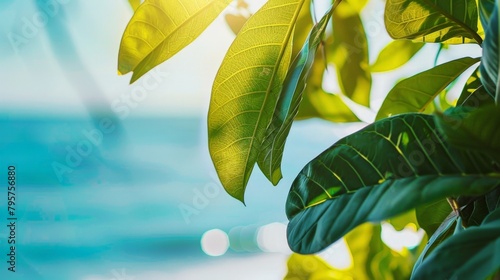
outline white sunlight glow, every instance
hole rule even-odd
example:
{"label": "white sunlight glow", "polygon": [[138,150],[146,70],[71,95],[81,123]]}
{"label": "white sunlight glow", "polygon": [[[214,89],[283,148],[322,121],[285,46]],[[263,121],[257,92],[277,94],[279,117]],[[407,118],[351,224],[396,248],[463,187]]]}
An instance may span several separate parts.
{"label": "white sunlight glow", "polygon": [[329,264],[335,268],[342,270],[350,268],[352,265],[352,257],[350,251],[346,242],[344,238],[341,238],[320,253],[318,255]]}
{"label": "white sunlight glow", "polygon": [[400,252],[405,248],[411,249],[419,245],[425,233],[423,229],[416,230],[416,226],[413,224],[408,224],[403,230],[399,231],[395,230],[391,224],[387,223],[383,223],[381,237],[384,243],[392,249],[398,252]]}
{"label": "white sunlight glow", "polygon": [[257,239],[258,245],[261,250],[265,252],[282,253],[289,253],[290,251],[287,243],[286,234],[286,225],[281,223],[271,223],[263,226],[259,228],[257,235]]}
{"label": "white sunlight glow", "polygon": [[229,239],[227,234],[223,231],[219,229],[214,229],[208,231],[204,233],[201,239],[201,246],[204,253],[210,256],[221,256],[225,254],[229,247]]}

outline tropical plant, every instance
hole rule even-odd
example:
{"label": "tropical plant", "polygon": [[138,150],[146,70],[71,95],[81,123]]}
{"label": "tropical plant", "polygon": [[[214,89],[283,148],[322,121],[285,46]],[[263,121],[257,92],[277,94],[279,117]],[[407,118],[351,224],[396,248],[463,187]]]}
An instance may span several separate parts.
{"label": "tropical plant", "polygon": [[[334,0],[323,17],[316,21],[312,0],[269,0],[253,15],[243,0],[147,0],[138,6],[138,1],[131,1],[137,8],[124,33],[120,46],[118,70],[122,75],[132,71],[132,83],[154,67],[167,60],[193,41],[229,5],[240,12],[225,17],[236,36],[223,61],[213,84],[208,117],[209,152],[222,184],[230,195],[243,202],[246,188],[255,163],[274,186],[282,179],[281,165],[285,144],[293,121],[316,117],[335,122],[359,122],[357,107],[369,107],[373,73],[393,70],[405,64],[426,44],[440,44],[440,50],[452,45],[475,44],[482,47],[483,55],[477,58],[464,57],[446,62],[401,80],[388,93],[372,124],[338,141],[306,165],[292,184],[286,204],[288,220],[288,241],[292,250],[301,254],[317,253],[345,236],[354,258],[353,270],[338,271],[313,256],[293,255],[289,262],[290,271],[286,279],[375,279],[406,278],[419,279],[483,279],[500,276],[500,113],[499,62],[499,2],[492,0],[385,0],[384,21],[388,33],[394,40],[380,52],[375,63],[370,66],[368,41],[361,14],[367,0]],[[394,225],[412,223],[426,230],[429,242],[407,253],[396,253],[380,242],[380,223],[387,220]],[[322,84],[331,77],[324,72],[328,66],[335,71],[341,92],[329,93]],[[458,101],[447,105],[445,97],[450,87],[464,86]],[[479,63],[464,85],[457,82],[458,76]],[[317,270],[303,269],[304,262],[312,264]]]}

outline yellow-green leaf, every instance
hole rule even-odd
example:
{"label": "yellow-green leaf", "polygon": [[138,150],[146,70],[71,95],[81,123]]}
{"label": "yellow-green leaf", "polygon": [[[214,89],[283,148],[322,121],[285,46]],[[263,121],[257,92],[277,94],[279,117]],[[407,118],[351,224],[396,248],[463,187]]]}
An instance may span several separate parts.
{"label": "yellow-green leaf", "polygon": [[452,82],[471,66],[480,60],[476,58],[465,57],[460,59],[455,60],[442,64],[413,76],[402,81],[395,85],[388,94],[375,118],[378,120],[394,115],[410,112],[423,112],[435,98],[439,94]]}
{"label": "yellow-green leaf", "polygon": [[369,69],[373,72],[381,72],[393,70],[403,65],[409,61],[424,45],[424,43],[415,43],[411,41],[407,40],[396,40],[388,44],[379,54],[376,61]]}
{"label": "yellow-green leaf", "polygon": [[390,36],[395,39],[409,39],[424,42],[445,42],[449,44],[458,44],[475,42],[481,44],[482,38],[477,34],[478,28],[478,12],[476,0],[387,0],[385,11],[385,22],[386,28]]}
{"label": "yellow-green leaf", "polygon": [[304,0],[270,0],[248,20],[229,49],[216,76],[213,87],[208,117],[209,149],[211,156],[219,177],[224,187],[229,194],[243,202],[245,189],[251,173],[255,164],[268,126],[271,120],[291,59],[291,46],[293,29]]}
{"label": "yellow-green leaf", "polygon": [[130,5],[134,11],[138,8],[141,3],[141,0],[128,0],[128,1]]}
{"label": "yellow-green leaf", "polygon": [[170,58],[197,38],[232,0],[191,0],[187,1],[179,0],[146,0],[135,12],[127,26],[121,41],[118,59],[118,70],[120,74],[125,74],[133,71],[133,75],[131,79],[132,83],[156,66]]}
{"label": "yellow-green leaf", "polygon": [[339,83],[344,95],[356,102],[362,105],[368,106],[370,99],[371,82],[372,78],[369,69],[368,43],[362,22],[358,12],[347,2],[343,2],[336,9],[333,16],[333,34],[334,40],[329,53],[329,62],[332,62],[336,66]]}

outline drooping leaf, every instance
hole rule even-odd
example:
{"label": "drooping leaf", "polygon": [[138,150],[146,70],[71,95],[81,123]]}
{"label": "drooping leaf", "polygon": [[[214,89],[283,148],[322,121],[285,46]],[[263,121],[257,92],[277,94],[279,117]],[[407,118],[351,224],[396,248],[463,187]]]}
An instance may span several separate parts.
{"label": "drooping leaf", "polygon": [[335,11],[333,17],[333,42],[328,53],[328,60],[335,65],[337,72],[339,84],[343,94],[361,105],[368,106],[370,102],[370,94],[372,79],[369,69],[368,43],[363,25],[359,13],[347,2],[343,2]]}
{"label": "drooping leaf", "polygon": [[127,26],[122,37],[118,58],[118,70],[120,74],[126,74],[133,71],[131,82],[132,83],[149,71],[174,55],[195,40],[222,11],[232,0],[192,0],[188,1],[176,0],[146,0],[135,12]]}
{"label": "drooping leaf", "polygon": [[484,29],[487,30],[490,19],[491,13],[493,12],[495,5],[495,0],[478,0],[479,6],[479,12],[480,20]]}
{"label": "drooping leaf", "polygon": [[493,166],[492,159],[500,164],[500,129],[500,108],[494,105],[491,105],[477,109],[475,108],[463,107],[451,108],[443,114],[439,114],[436,119],[438,126],[444,133],[448,142],[457,148],[483,152],[491,158],[490,163]]}
{"label": "drooping leaf", "polygon": [[291,58],[291,39],[294,24],[298,16],[304,0],[291,1],[287,0],[270,0],[248,20],[229,49],[218,72],[213,85],[208,118],[209,148],[211,157],[223,186],[229,194],[243,202],[245,189],[251,173],[257,159],[268,126],[272,118]]}
{"label": "drooping leaf", "polygon": [[459,152],[442,140],[443,136],[436,130],[433,117],[421,114],[405,114],[379,121],[339,141],[305,166],[293,183],[286,204],[286,209],[290,222],[288,228],[288,240],[292,250],[302,253],[310,253],[318,251],[335,241],[360,224],[368,221],[377,222],[405,212],[416,207],[451,196],[484,194],[500,184],[500,176],[482,154]]}
{"label": "drooping leaf", "polygon": [[490,95],[495,96],[495,101],[498,105],[500,102],[500,92],[498,70],[499,72],[499,58],[500,60],[499,51],[499,42],[500,38],[498,33],[499,31],[499,14],[498,16],[499,10],[498,5],[495,5],[495,8],[491,15],[490,23],[486,32],[486,36],[483,45],[483,55],[481,59],[480,70],[480,78],[486,90]]}
{"label": "drooping leaf", "polygon": [[374,64],[369,67],[372,72],[381,72],[393,70],[403,65],[409,61],[425,44],[423,43],[417,43],[407,40],[395,40],[388,44],[379,54]]}
{"label": "drooping leaf", "polygon": [[446,87],[471,66],[480,60],[467,57],[458,59],[448,62],[435,67],[415,75],[402,81],[395,85],[388,94],[375,118],[379,120],[389,116],[410,112],[423,112],[429,104],[431,104],[435,97],[443,91]]}
{"label": "drooping leaf", "polygon": [[487,217],[480,226],[468,228],[450,237],[438,246],[422,263],[414,272],[411,279],[485,279],[500,269],[500,209],[497,209]]}
{"label": "drooping leaf", "polygon": [[386,0],[385,21],[386,28],[390,36],[395,39],[409,39],[422,42],[444,42],[450,44],[457,44],[475,42],[481,44],[482,39],[477,33],[477,23],[478,15],[477,6],[475,0],[463,0],[459,1],[453,0]]}
{"label": "drooping leaf", "polygon": [[128,1],[130,5],[134,11],[138,8],[141,3],[141,0],[128,0]]}
{"label": "drooping leaf", "polygon": [[450,207],[449,203],[444,199],[440,199],[442,200],[435,201],[425,205],[422,205],[416,208],[416,216],[419,224],[426,232],[428,236],[432,236],[434,233],[440,226],[445,219],[450,213],[452,209]]}
{"label": "drooping leaf", "polygon": [[263,142],[257,162],[264,175],[275,185],[277,184],[282,177],[281,168],[281,162],[286,139],[288,135],[293,121],[298,111],[305,85],[319,45],[321,41],[332,13],[339,2],[333,6],[313,28],[301,51],[292,63],[289,71],[284,82],[282,91],[279,97],[271,122],[266,131],[266,135]]}
{"label": "drooping leaf", "polygon": [[423,262],[426,257],[440,244],[449,237],[453,235],[453,230],[458,220],[458,216],[457,212],[451,212],[442,222],[439,226],[434,232],[429,239],[424,249],[423,249],[414,265],[412,275],[416,271]]}

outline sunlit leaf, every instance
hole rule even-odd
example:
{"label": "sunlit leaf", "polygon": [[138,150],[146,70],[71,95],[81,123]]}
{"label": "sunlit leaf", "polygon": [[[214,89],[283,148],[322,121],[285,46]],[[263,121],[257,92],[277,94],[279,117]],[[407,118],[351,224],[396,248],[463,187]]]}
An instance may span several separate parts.
{"label": "sunlit leaf", "polygon": [[312,30],[301,51],[292,63],[285,79],[281,93],[270,124],[267,129],[257,163],[264,174],[275,186],[282,177],[281,168],[281,162],[286,139],[288,135],[293,121],[298,111],[305,85],[319,45],[321,41],[332,13],[336,5],[331,8]]}
{"label": "sunlit leaf", "polygon": [[335,65],[340,86],[344,95],[356,102],[362,105],[368,106],[370,102],[370,94],[372,79],[369,69],[368,43],[363,25],[360,17],[357,11],[346,2],[343,2],[335,11],[333,17],[333,42],[328,53],[328,60]]}
{"label": "sunlit leaf", "polygon": [[133,71],[131,82],[132,83],[149,71],[174,55],[196,39],[232,0],[192,0],[188,1],[176,0],[146,0],[135,12],[132,18],[125,29],[121,42],[118,58],[118,70],[120,74],[126,74]]}
{"label": "sunlit leaf", "polygon": [[134,11],[138,8],[141,3],[141,0],[128,0],[128,1],[130,5]]}
{"label": "sunlit leaf", "polygon": [[359,122],[359,119],[346,104],[339,95],[326,92],[322,87],[322,83],[325,69],[325,63],[323,54],[318,52],[315,59],[303,94],[303,98],[300,104],[299,111],[296,117],[296,120],[300,120],[312,118],[319,118],[334,122]]}
{"label": "sunlit leaf", "polygon": [[344,0],[347,2],[359,13],[366,5],[368,1],[369,0]]}
{"label": "sunlit leaf", "polygon": [[294,251],[302,253],[311,253],[319,251],[343,236],[358,225],[368,221],[378,222],[408,211],[413,208],[448,197],[456,197],[462,195],[478,195],[486,193],[500,184],[500,176],[484,155],[456,150],[443,141],[443,135],[436,130],[433,117],[421,114],[404,114],[379,121],[355,133],[340,140],[304,167],[295,180],[289,193],[286,205],[286,211],[290,221],[288,228],[289,245]]}
{"label": "sunlit leaf", "polygon": [[480,70],[480,78],[486,90],[490,95],[495,96],[495,100],[498,105],[500,102],[500,91],[498,71],[499,71],[499,42],[500,38],[498,33],[499,31],[499,17],[498,13],[499,13],[498,5],[495,5],[495,8],[491,16],[490,23],[486,32],[486,36],[483,45],[483,55],[481,59]]}
{"label": "sunlit leaf", "polygon": [[403,65],[409,61],[425,44],[423,43],[415,43],[411,41],[407,40],[395,40],[388,44],[379,54],[377,59],[374,64],[369,67],[372,72],[381,72],[393,70]]}
{"label": "sunlit leaf", "polygon": [[453,81],[472,65],[480,60],[466,57],[445,63],[415,75],[396,84],[388,94],[377,114],[377,120],[390,116],[408,112],[423,112],[429,104],[431,104],[435,97],[439,94]]}
{"label": "sunlit leaf", "polygon": [[304,0],[291,1],[287,0],[270,0],[248,20],[229,49],[218,72],[213,85],[208,118],[209,148],[211,156],[219,177],[226,191],[232,196],[243,202],[246,186],[256,161],[278,100],[291,58],[291,38],[295,21],[296,21]]}
{"label": "sunlit leaf", "polygon": [[489,215],[480,226],[468,228],[448,238],[433,251],[412,274],[412,279],[485,279],[500,269],[500,209],[498,209]]}
{"label": "sunlit leaf", "polygon": [[354,229],[345,236],[346,242],[351,252],[353,265],[351,271],[355,279],[407,279],[410,275],[413,264],[413,257],[407,252],[403,254],[395,252],[384,243],[381,238],[381,226],[378,224],[365,223]]}
{"label": "sunlit leaf", "polygon": [[320,280],[324,279],[335,280],[341,280],[350,278],[350,274],[347,272],[345,272],[335,269],[329,265],[323,260],[319,257],[314,255],[306,255],[292,254],[287,263],[288,271],[287,275],[285,276],[284,280]]}
{"label": "sunlit leaf", "polygon": [[475,0],[463,0],[459,1],[453,0],[386,0],[385,21],[386,28],[390,36],[395,39],[410,39],[422,42],[445,42],[451,44],[456,44],[473,42],[482,43],[482,38],[477,34],[478,16],[477,6]]}
{"label": "sunlit leaf", "polygon": [[449,143],[458,148],[483,152],[487,155],[491,156],[492,160],[496,160],[500,164],[500,132],[498,128],[500,127],[500,108],[492,105],[477,109],[466,107],[462,107],[452,108],[448,110],[443,114],[439,114],[436,119],[440,129],[444,132]]}

